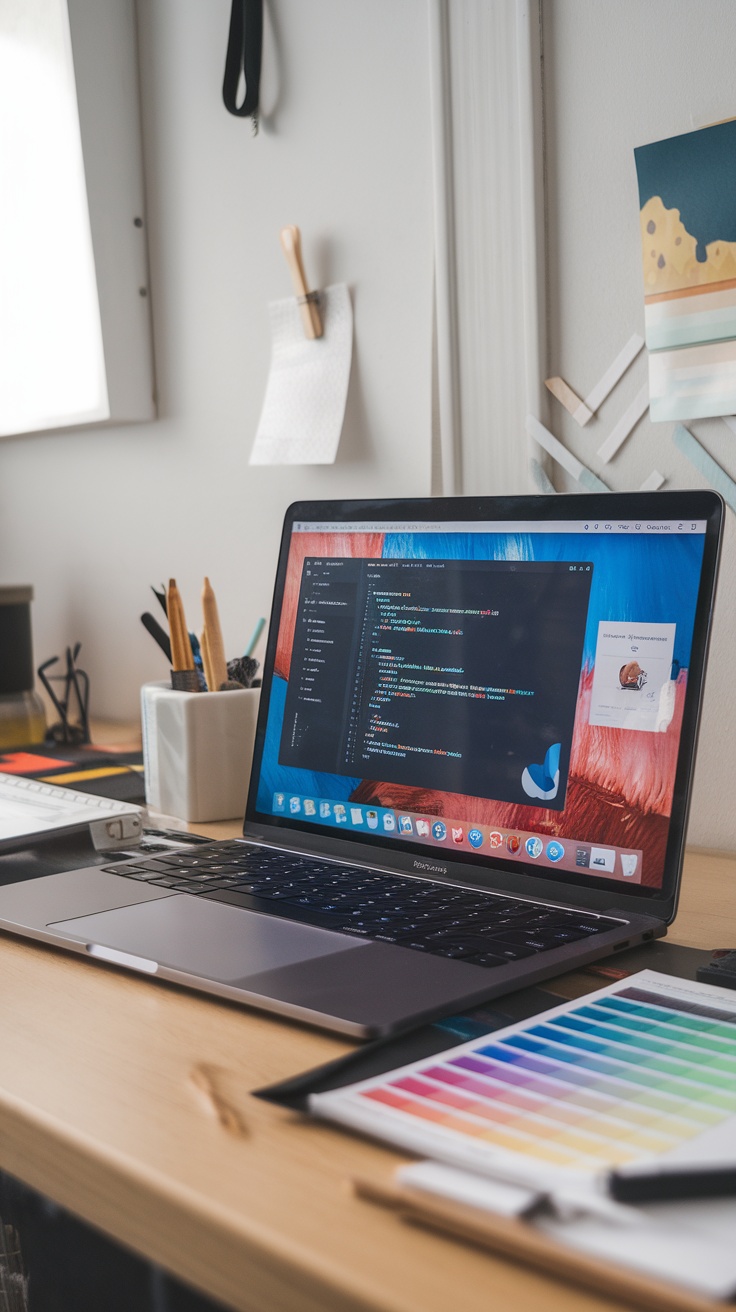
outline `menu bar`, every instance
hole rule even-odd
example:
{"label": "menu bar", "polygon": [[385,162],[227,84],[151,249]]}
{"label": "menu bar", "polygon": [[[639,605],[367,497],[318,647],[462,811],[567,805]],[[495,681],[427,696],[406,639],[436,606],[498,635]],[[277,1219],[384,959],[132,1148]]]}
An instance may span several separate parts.
{"label": "menu bar", "polygon": [[706,534],[706,520],[650,519],[605,519],[600,518],[574,521],[399,521],[323,522],[296,521],[293,527],[293,533],[310,533],[333,534],[368,533],[398,534],[402,533],[443,534],[466,533],[511,534],[654,535],[668,536]]}

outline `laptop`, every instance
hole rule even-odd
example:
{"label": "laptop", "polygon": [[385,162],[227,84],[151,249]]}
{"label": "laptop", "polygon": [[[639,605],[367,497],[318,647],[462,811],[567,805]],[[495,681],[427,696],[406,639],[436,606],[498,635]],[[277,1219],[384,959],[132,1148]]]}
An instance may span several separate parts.
{"label": "laptop", "polygon": [[[33,841],[87,830],[96,850],[114,849],[123,843],[134,844],[141,840],[143,824],[141,807],[75,790],[26,776],[6,773],[0,764],[0,853],[28,846]],[[49,757],[47,764],[53,769],[55,762]],[[37,757],[33,762],[35,768],[38,764]]]}
{"label": "laptop", "polygon": [[242,837],[183,852],[60,873],[0,887],[0,928],[159,978],[361,1038],[390,1034],[551,977],[665,933],[677,903],[723,513],[722,499],[708,490],[661,493],[300,503],[287,512],[281,543],[251,778]]}

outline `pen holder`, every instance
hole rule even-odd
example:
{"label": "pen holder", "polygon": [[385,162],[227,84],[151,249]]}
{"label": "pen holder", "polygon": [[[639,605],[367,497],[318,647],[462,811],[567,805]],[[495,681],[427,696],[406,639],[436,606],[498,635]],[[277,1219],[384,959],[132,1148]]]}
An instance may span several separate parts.
{"label": "pen holder", "polygon": [[186,821],[200,822],[242,818],[245,810],[260,695],[260,689],[207,693],[176,692],[165,682],[143,685],[141,696],[146,803],[154,809]]}

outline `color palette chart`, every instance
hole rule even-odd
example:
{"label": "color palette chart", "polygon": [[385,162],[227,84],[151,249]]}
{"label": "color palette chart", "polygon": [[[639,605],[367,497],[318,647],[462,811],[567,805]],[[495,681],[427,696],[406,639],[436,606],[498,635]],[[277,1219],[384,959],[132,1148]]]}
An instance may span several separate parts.
{"label": "color palette chart", "polygon": [[312,1111],[429,1156],[481,1169],[512,1161],[545,1171],[565,1168],[584,1173],[676,1153],[700,1138],[709,1158],[731,1142],[736,1128],[736,997],[722,989],[682,982],[647,970],[624,981],[442,1054],[338,1091],[312,1096]]}

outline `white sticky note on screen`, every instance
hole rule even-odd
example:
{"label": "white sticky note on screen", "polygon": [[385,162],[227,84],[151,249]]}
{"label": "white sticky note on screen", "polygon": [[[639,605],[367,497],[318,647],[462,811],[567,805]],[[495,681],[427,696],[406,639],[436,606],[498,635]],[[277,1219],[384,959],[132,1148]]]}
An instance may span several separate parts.
{"label": "white sticky note on screen", "polygon": [[667,700],[669,692],[663,695],[662,690],[671,681],[676,625],[672,623],[605,621],[599,622],[588,724],[653,732],[666,728],[672,717],[667,718]]}
{"label": "white sticky note on screen", "polygon": [[262,411],[250,460],[250,465],[331,464],[336,458],[344,417],[352,355],[353,317],[349,291],[344,283],[326,288],[320,295],[319,306],[324,329],[322,338],[310,340],[305,335],[300,309],[295,297],[269,303],[272,344],[271,362]]}

